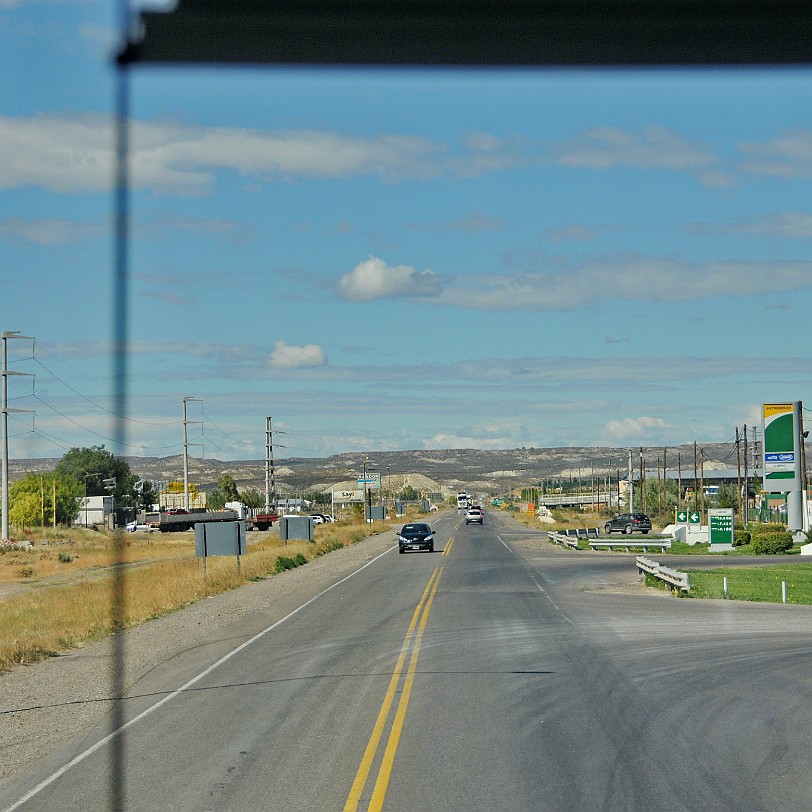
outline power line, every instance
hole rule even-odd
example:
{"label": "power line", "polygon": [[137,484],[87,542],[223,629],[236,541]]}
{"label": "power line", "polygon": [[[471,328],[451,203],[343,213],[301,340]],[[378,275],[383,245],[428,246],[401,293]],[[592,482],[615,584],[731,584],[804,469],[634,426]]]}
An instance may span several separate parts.
{"label": "power line", "polygon": [[159,422],[140,420],[119,414],[97,403],[80,392],[57,375],[47,367],[38,359],[34,357],[34,361],[52,376],[53,378],[61,383],[72,392],[87,402],[110,415],[128,422],[142,425],[161,426],[178,425],[178,420]]}

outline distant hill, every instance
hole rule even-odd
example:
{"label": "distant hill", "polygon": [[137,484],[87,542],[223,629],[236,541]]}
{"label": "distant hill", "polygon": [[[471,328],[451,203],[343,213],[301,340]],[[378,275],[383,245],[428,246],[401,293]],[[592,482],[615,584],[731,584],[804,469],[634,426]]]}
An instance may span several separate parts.
{"label": "distant hill", "polygon": [[[353,482],[364,469],[381,473],[386,488],[389,476],[393,490],[400,490],[407,481],[405,475],[424,477],[416,487],[428,488],[435,482],[438,490],[464,489],[487,493],[503,493],[511,489],[553,478],[605,477],[610,470],[613,478],[619,469],[622,477],[628,470],[628,449],[603,447],[575,448],[526,448],[500,450],[458,449],[373,452],[352,452],[321,458],[288,458],[274,461],[276,490],[283,495],[330,488],[339,483]],[[223,473],[231,473],[240,489],[253,487],[263,491],[265,482],[265,460],[226,461],[189,457],[189,479],[202,489],[214,488]],[[166,457],[124,457],[135,474],[151,481],[183,480],[183,457],[178,455]],[[730,444],[708,444],[701,447],[705,469],[737,467],[735,447]],[[19,478],[26,473],[51,471],[59,458],[9,460],[10,481]],[[693,476],[694,448],[692,444],[666,449],[666,465],[671,470],[677,470],[678,461],[685,476]],[[643,449],[644,464],[650,472],[663,464],[663,447]],[[640,455],[638,447],[631,455],[634,472],[639,471]]]}

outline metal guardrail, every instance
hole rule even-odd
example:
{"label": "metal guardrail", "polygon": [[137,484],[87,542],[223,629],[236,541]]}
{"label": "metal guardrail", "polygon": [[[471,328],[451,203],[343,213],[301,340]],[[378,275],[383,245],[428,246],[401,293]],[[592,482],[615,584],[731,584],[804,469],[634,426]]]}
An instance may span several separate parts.
{"label": "metal guardrail", "polygon": [[661,566],[658,562],[648,559],[643,556],[638,556],[636,559],[639,574],[648,573],[655,577],[668,583],[673,590],[690,591],[689,575],[669,568]]}
{"label": "metal guardrail", "polygon": [[589,546],[593,549],[605,549],[623,548],[628,551],[631,548],[641,548],[645,553],[650,548],[655,548],[664,552],[671,547],[671,539],[649,539],[625,540],[621,541],[617,540],[607,539],[606,540],[590,541]]}
{"label": "metal guardrail", "polygon": [[554,542],[573,549],[578,549],[578,536],[571,536],[561,533],[548,533],[549,538]]}

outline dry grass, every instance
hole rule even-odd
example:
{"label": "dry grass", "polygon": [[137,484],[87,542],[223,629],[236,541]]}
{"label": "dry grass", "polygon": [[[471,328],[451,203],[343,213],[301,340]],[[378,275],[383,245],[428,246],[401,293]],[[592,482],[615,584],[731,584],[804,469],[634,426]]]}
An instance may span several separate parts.
{"label": "dry grass", "polygon": [[[132,539],[128,533],[119,537],[95,534],[95,539],[72,535],[59,550],[76,551],[78,558],[68,563],[59,562],[55,544],[29,552],[9,552],[0,556],[2,579],[26,584],[37,578],[37,586],[0,601],[0,671],[75,648],[113,633],[117,627],[127,628],[168,613],[207,597],[274,574],[279,556],[294,557],[300,554],[307,559],[358,541],[374,533],[390,530],[386,524],[318,526],[315,545],[307,542],[281,542],[276,535],[266,534],[249,545],[248,554],[241,557],[239,574],[234,557],[208,558],[204,578],[202,562],[195,557],[193,534],[153,535]],[[121,618],[114,620],[113,609],[115,582],[112,569],[118,564],[139,564],[128,568],[124,584],[125,591]],[[65,574],[71,567],[75,576],[66,582]]]}

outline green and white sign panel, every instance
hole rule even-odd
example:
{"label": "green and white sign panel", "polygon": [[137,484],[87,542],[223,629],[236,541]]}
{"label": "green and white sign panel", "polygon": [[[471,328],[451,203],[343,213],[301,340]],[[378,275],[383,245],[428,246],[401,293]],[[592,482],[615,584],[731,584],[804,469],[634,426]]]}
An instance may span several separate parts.
{"label": "green and white sign panel", "polygon": [[781,403],[765,403],[762,410],[763,420],[763,488],[765,492],[778,493],[801,490],[802,486],[801,472],[800,431],[800,401]]}
{"label": "green and white sign panel", "polygon": [[708,509],[709,533],[709,539],[711,551],[716,550],[724,550],[733,549],[734,525],[734,510],[731,508]]}
{"label": "green and white sign panel", "polygon": [[688,521],[689,525],[701,525],[702,521],[702,515],[700,511],[694,510],[688,510]]}
{"label": "green and white sign panel", "polygon": [[676,512],[676,524],[688,524],[688,511],[685,509],[681,509]]}

